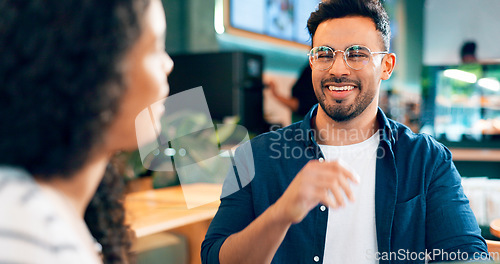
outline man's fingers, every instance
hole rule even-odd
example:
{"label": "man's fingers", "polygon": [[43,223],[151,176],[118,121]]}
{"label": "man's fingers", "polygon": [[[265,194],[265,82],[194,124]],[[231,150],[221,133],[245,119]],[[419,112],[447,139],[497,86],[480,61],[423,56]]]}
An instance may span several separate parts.
{"label": "man's fingers", "polygon": [[342,194],[340,186],[337,184],[332,184],[334,185],[329,188],[330,191],[333,195],[334,196],[337,203],[340,207],[343,207],[345,203],[344,201],[343,194]]}
{"label": "man's fingers", "polygon": [[345,195],[352,203],[355,200],[354,195],[350,187],[349,183],[346,178],[341,178],[340,180],[339,178],[338,184],[345,194]]}
{"label": "man's fingers", "polygon": [[321,192],[320,193],[322,194],[320,198],[320,202],[327,206],[331,208],[336,208],[338,207],[337,203],[333,198],[329,191],[327,190],[329,189],[325,189]]}
{"label": "man's fingers", "polygon": [[349,171],[346,172],[350,172],[349,173],[346,178],[349,178],[353,183],[358,184],[360,183],[360,179],[358,175]]}
{"label": "man's fingers", "polygon": [[331,191],[338,203],[338,205],[345,205],[344,199],[344,195],[352,202],[356,201],[355,200],[354,194],[351,188],[350,183],[346,175],[341,174],[335,175],[337,176],[332,176],[332,172],[325,171],[317,176],[316,188],[320,189],[325,188]]}
{"label": "man's fingers", "polygon": [[324,204],[334,208],[343,207],[347,204],[346,196],[349,201],[354,202],[355,200],[354,194],[351,188],[351,182],[355,183],[359,183],[358,177],[357,177],[347,168],[338,162],[337,161],[331,162],[311,161],[306,170],[304,175],[309,183],[315,185],[317,195],[316,199]]}

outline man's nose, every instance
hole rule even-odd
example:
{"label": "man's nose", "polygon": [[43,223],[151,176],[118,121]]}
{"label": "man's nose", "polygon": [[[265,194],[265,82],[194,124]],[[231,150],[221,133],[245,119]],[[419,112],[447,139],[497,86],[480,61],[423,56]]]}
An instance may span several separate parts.
{"label": "man's nose", "polygon": [[342,51],[335,51],[331,68],[329,70],[330,75],[339,76],[349,75],[351,70],[344,60],[344,52]]}

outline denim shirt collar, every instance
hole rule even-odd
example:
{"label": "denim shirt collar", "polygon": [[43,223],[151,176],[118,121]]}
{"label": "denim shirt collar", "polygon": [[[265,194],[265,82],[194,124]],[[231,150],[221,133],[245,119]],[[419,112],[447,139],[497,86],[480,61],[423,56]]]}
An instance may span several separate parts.
{"label": "denim shirt collar", "polygon": [[[307,147],[312,146],[318,146],[315,137],[315,130],[312,125],[312,121],[313,117],[317,115],[318,104],[315,104],[307,114],[304,119],[301,125],[300,124],[300,129],[307,135],[305,143]],[[380,141],[386,141],[390,147],[394,142],[394,138],[391,127],[391,123],[385,114],[379,106],[377,114],[377,120],[380,126]]]}

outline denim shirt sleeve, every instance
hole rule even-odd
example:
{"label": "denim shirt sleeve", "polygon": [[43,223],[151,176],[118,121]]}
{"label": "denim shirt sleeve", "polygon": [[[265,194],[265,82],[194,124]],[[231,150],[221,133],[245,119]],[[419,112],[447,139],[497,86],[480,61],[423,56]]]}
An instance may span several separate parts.
{"label": "denim shirt sleeve", "polygon": [[[468,252],[463,256],[468,256],[469,259],[483,257],[487,252],[486,245],[481,233],[474,215],[469,205],[469,202],[463,191],[461,184],[461,177],[453,164],[450,151],[445,147],[438,142],[438,153],[429,182],[426,198],[427,209],[426,216],[426,249],[431,250],[439,249],[445,252]],[[441,261],[439,255],[434,255],[438,257],[433,261]]]}
{"label": "denim shirt sleeve", "polygon": [[244,229],[246,227],[253,221],[255,217],[253,212],[250,194],[251,190],[251,185],[249,184],[238,192],[221,199],[221,203],[217,213],[211,223],[208,231],[202,244],[201,253],[202,263],[208,264],[219,263],[219,254],[221,246],[229,236]]}
{"label": "denim shirt sleeve", "polygon": [[[250,144],[245,144],[236,150],[234,171],[236,172],[236,175],[229,173],[225,180],[221,197],[221,203],[217,212],[209,227],[209,228],[201,247],[201,255],[202,263],[219,263],[219,253],[222,245],[229,236],[242,230],[250,224],[255,218],[253,207],[252,192],[252,181],[254,174],[252,154]],[[237,181],[233,180],[229,180],[233,176],[237,176]]]}

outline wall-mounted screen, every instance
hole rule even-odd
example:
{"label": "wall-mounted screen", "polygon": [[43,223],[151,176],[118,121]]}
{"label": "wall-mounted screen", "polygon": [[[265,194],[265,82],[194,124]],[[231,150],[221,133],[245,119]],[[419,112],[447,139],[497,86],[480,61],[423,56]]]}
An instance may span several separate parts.
{"label": "wall-mounted screen", "polygon": [[225,25],[229,32],[242,31],[249,33],[257,34],[261,36],[292,42],[304,46],[310,46],[310,38],[306,27],[309,16],[316,9],[318,4],[322,0],[254,0],[250,1],[246,0],[225,0],[226,17],[225,21]]}

